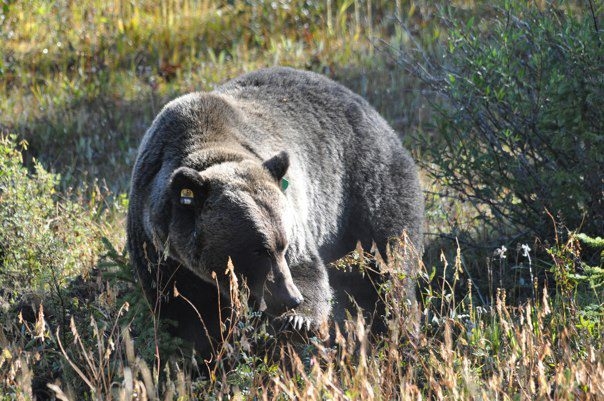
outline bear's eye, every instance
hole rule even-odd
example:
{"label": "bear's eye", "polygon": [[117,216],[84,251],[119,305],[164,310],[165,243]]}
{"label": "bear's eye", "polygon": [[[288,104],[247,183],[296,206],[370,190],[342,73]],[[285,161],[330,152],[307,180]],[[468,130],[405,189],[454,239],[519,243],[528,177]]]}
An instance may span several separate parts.
{"label": "bear's eye", "polygon": [[287,251],[288,245],[287,243],[281,241],[277,241],[276,245],[275,246],[275,250],[277,254],[285,253]]}
{"label": "bear's eye", "polygon": [[265,257],[270,257],[272,253],[272,252],[270,249],[266,248],[262,247],[264,248],[259,248],[252,252],[255,254],[253,255]]}

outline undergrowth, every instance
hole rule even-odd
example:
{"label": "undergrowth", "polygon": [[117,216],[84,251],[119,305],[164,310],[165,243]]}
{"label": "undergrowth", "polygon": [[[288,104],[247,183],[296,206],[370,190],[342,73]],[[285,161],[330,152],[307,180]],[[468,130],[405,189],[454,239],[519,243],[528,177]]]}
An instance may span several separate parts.
{"label": "undergrowth", "polygon": [[419,162],[426,171],[444,186],[443,194],[452,190],[473,209],[477,218],[474,227],[485,227],[502,242],[554,237],[549,212],[569,227],[580,227],[583,232],[594,236],[601,235],[604,224],[602,181],[604,117],[600,110],[604,109],[604,51],[601,24],[602,5],[592,1],[577,2],[563,1],[533,2],[502,0],[482,5],[482,14],[467,15],[467,10],[445,6],[440,13],[449,37],[441,52],[436,54],[417,42],[413,48],[395,49],[397,60],[426,84],[434,112],[432,124],[436,135],[421,135],[418,139],[425,153]]}
{"label": "undergrowth", "polygon": [[[316,337],[284,342],[275,337],[246,306],[246,297],[232,274],[231,292],[235,307],[230,318],[234,323],[225,335],[227,340],[213,361],[200,361],[190,354],[165,350],[161,333],[153,337],[159,342],[153,348],[161,353],[149,358],[141,330],[161,330],[151,323],[151,310],[128,316],[129,303],[124,294],[142,293],[136,284],[111,279],[99,287],[98,300],[112,298],[112,307],[103,304],[104,314],[77,322],[72,319],[67,337],[62,337],[56,324],[41,309],[33,323],[22,323],[22,338],[29,338],[29,344],[3,346],[0,374],[6,399],[26,399],[32,385],[18,381],[32,377],[31,366],[44,363],[52,355],[58,356],[62,377],[47,385],[48,393],[65,400],[88,398],[97,400],[210,399],[322,400],[447,399],[597,399],[604,394],[604,353],[602,348],[603,300],[599,289],[604,283],[601,275],[602,261],[591,269],[594,274],[584,276],[585,269],[568,263],[577,256],[577,242],[582,236],[572,235],[573,241],[557,244],[550,249],[553,259],[551,269],[565,275],[569,283],[543,287],[535,283],[535,297],[519,305],[510,305],[503,287],[485,294],[490,301],[483,304],[476,299],[476,290],[470,282],[467,292],[459,293],[459,283],[468,281],[461,267],[460,255],[450,262],[443,258],[430,275],[424,267],[421,272],[421,325],[418,331],[409,307],[398,295],[405,278],[386,267],[392,277],[385,297],[390,318],[388,331],[377,339],[372,337],[362,317],[348,320],[329,341],[321,341]],[[130,268],[126,259],[110,250],[104,271],[127,272]],[[568,294],[568,290],[576,291],[585,283],[593,298],[586,302]],[[454,282],[444,278],[447,269],[454,269]],[[505,261],[503,269],[514,268]]]}

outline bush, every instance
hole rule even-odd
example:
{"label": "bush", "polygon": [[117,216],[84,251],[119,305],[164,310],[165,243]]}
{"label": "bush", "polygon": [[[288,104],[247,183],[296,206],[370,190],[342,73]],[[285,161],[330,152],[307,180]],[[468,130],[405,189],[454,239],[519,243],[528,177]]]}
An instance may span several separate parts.
{"label": "bush", "polygon": [[448,45],[442,57],[434,61],[409,62],[409,54],[400,54],[399,60],[419,74],[438,94],[432,99],[446,99],[437,106],[436,126],[438,139],[432,142],[423,137],[426,155],[424,167],[445,186],[453,188],[476,205],[481,219],[499,236],[510,229],[514,235],[521,233],[538,235],[544,238],[553,238],[553,226],[549,213],[569,228],[581,227],[583,232],[592,235],[600,234],[604,223],[603,183],[604,140],[604,48],[594,9],[582,2],[549,3],[542,9],[525,1],[496,1],[494,8],[483,11],[481,19],[453,17],[455,9],[447,9],[446,21],[449,25]]}
{"label": "bush", "polygon": [[100,230],[93,220],[91,214],[81,204],[58,194],[55,189],[59,181],[59,176],[48,172],[38,163],[34,162],[34,173],[30,173],[22,164],[22,151],[27,146],[24,141],[17,145],[15,137],[7,138],[0,137],[0,286],[5,294],[16,294],[25,289],[45,291],[63,286],[67,279],[86,272],[93,266],[100,247]]}

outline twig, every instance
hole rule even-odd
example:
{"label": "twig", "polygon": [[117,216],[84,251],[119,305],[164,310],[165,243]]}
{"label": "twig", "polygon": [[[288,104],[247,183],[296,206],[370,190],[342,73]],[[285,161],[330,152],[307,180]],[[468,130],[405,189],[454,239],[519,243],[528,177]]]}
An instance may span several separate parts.
{"label": "twig", "polygon": [[589,0],[589,2],[590,10],[594,26],[595,32],[597,36],[598,40],[598,45],[601,45],[599,31],[598,23],[596,14],[595,13],[593,0]]}
{"label": "twig", "polygon": [[57,327],[56,334],[57,342],[64,357],[69,364],[80,377],[88,386],[93,393],[96,392],[96,388],[92,383],[82,371],[70,358],[64,348],[61,339],[60,341],[60,336],[59,332],[61,328]]}

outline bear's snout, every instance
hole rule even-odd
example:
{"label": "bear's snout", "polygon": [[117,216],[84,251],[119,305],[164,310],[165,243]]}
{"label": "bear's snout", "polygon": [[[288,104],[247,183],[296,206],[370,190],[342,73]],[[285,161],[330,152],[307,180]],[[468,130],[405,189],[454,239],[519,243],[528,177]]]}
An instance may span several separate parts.
{"label": "bear's snout", "polygon": [[279,280],[274,282],[267,283],[266,294],[267,292],[267,306],[269,310],[278,314],[297,307],[304,301],[302,294],[291,279],[283,281]]}
{"label": "bear's snout", "polygon": [[267,308],[271,312],[278,314],[297,307],[305,300],[293,280],[288,266],[282,256],[273,266],[272,271],[266,283],[266,300]]}

